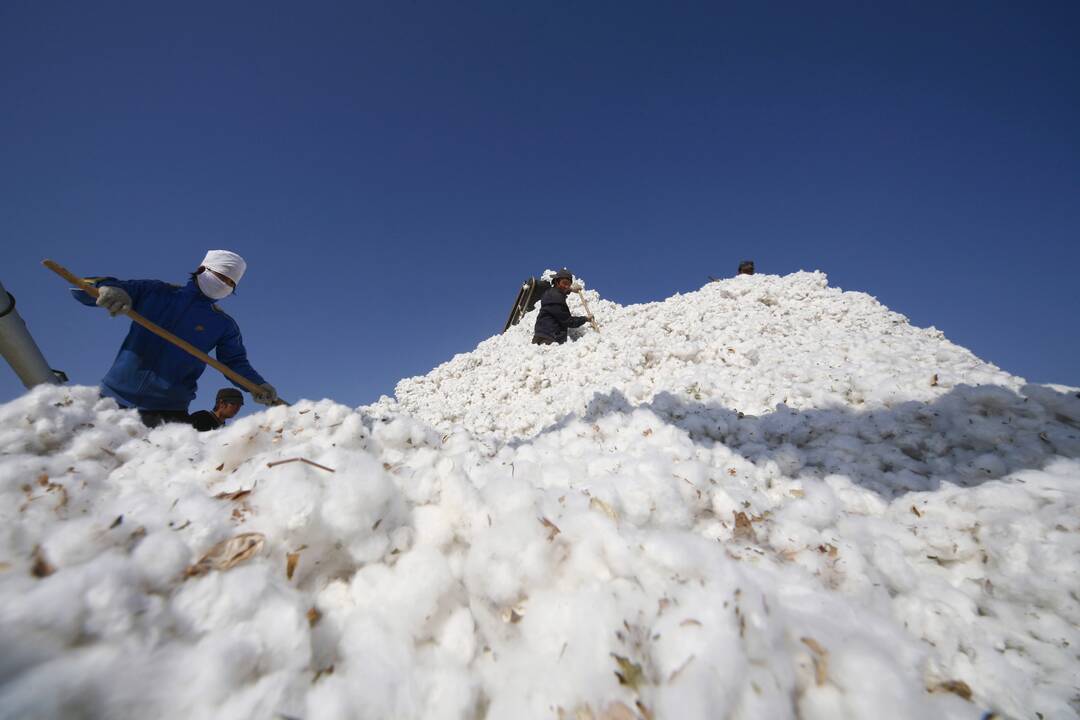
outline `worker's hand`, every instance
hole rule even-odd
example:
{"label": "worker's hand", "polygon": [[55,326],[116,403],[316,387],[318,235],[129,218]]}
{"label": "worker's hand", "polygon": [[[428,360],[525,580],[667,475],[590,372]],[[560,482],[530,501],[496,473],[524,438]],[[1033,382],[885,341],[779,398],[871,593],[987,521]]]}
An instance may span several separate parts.
{"label": "worker's hand", "polygon": [[130,296],[126,291],[121,288],[112,286],[104,286],[99,289],[96,304],[107,310],[111,316],[115,316],[132,308],[132,301]]}
{"label": "worker's hand", "polygon": [[583,289],[581,285],[579,284],[573,284],[570,288],[570,292],[580,293]]}
{"label": "worker's hand", "polygon": [[254,401],[262,405],[271,406],[279,399],[275,388],[270,383],[264,383],[258,387],[261,392],[257,393],[253,392],[252,394]]}

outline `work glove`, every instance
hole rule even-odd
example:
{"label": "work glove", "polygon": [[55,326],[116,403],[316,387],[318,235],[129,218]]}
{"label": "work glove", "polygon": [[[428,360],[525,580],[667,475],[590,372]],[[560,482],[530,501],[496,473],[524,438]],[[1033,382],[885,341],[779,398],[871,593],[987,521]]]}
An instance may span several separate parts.
{"label": "work glove", "polygon": [[107,310],[111,316],[115,316],[128,310],[132,307],[132,300],[129,294],[121,288],[112,286],[104,286],[99,289],[96,304]]}
{"label": "work glove", "polygon": [[583,290],[582,286],[579,284],[573,284],[570,288],[571,293],[572,292],[578,293]]}
{"label": "work glove", "polygon": [[259,386],[260,393],[252,393],[254,401],[262,405],[271,406],[279,399],[275,388],[270,383],[265,383]]}

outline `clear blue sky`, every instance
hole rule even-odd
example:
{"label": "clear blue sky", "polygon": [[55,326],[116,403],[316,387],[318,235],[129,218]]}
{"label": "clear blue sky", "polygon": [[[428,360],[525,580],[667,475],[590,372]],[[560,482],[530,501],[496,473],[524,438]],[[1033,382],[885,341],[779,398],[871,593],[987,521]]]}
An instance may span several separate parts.
{"label": "clear blue sky", "polygon": [[[147,2],[5,1],[0,7],[0,275],[50,362],[80,383],[95,384],[110,365],[128,324],[72,302],[63,283],[38,265],[51,256],[79,273],[182,281],[208,248],[232,248],[250,261],[239,295],[223,303],[242,328],[253,364],[289,399],[331,397],[348,404],[366,403],[500,330],[520,280],[565,263],[604,295],[620,303],[656,300],[732,273],[740,259],[753,258],[761,272],[824,269],[834,285],[869,292],[919,325],[935,325],[988,361],[1035,381],[1080,384],[1080,3],[745,3]],[[22,387],[7,366],[0,367],[0,401],[18,396]],[[200,405],[225,383],[210,369],[201,380]]]}

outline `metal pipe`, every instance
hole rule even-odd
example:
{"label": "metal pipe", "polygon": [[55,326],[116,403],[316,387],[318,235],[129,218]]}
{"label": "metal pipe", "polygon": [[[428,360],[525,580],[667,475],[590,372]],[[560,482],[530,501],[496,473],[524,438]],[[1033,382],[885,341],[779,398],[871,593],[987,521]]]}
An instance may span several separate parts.
{"label": "metal pipe", "polygon": [[45,383],[59,384],[60,380],[56,373],[50,369],[42,353],[34,341],[22,319],[15,308],[15,298],[0,284],[0,353],[11,366],[26,388]]}

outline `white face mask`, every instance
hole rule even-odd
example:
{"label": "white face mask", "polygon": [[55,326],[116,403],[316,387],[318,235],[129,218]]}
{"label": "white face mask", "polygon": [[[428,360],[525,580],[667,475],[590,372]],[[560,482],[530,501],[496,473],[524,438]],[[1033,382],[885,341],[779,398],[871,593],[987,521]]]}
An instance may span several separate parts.
{"label": "white face mask", "polygon": [[212,300],[221,300],[233,292],[233,288],[218,278],[212,273],[208,271],[203,271],[196,276],[197,283],[202,293]]}

